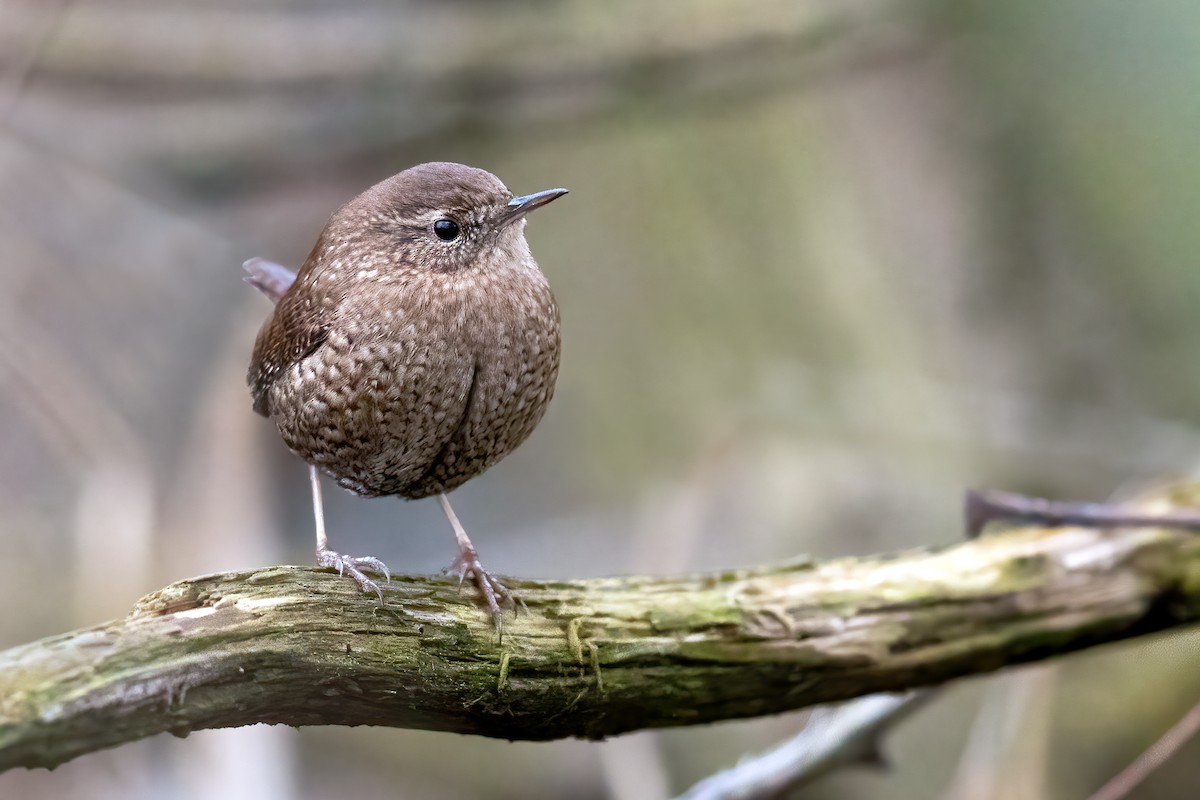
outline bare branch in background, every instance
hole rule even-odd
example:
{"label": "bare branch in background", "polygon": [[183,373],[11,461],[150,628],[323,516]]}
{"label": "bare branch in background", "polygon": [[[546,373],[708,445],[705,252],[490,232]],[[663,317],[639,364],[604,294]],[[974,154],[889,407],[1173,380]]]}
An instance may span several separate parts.
{"label": "bare branch in background", "polygon": [[1174,527],[1196,530],[1200,528],[1200,512],[1193,510],[1168,510],[1160,513],[1152,508],[1139,512],[1117,504],[1086,502],[1058,501],[995,490],[975,490],[967,493],[965,504],[966,529],[969,536],[977,536],[992,522],[1016,522],[1047,525],[1081,525],[1093,527],[1136,526],[1169,524]]}
{"label": "bare branch in background", "polygon": [[799,788],[842,767],[858,765],[880,767],[888,766],[879,741],[885,733],[934,696],[936,691],[922,691],[901,695],[875,695],[862,698],[837,709],[820,709],[812,715],[804,729],[794,737],[765,753],[740,762],[737,766],[704,779],[680,796],[680,800],[763,800],[782,796],[784,792]]}
{"label": "bare branch in background", "polygon": [[[346,9],[337,17],[287,8],[230,14],[225,9],[139,7],[134,25],[127,13],[81,6],[43,60],[43,108],[23,116],[19,132],[29,140],[49,143],[56,152],[78,150],[68,132],[116,115],[136,121],[121,140],[109,142],[111,164],[153,162],[197,193],[234,192],[311,173],[318,159],[325,169],[395,156],[398,151],[442,144],[451,135],[514,136],[526,142],[555,128],[595,128],[623,112],[680,111],[704,106],[727,114],[731,106],[792,90],[807,79],[920,53],[927,31],[903,15],[886,16],[891,0],[832,10],[771,0],[767,5],[742,1],[708,10],[706,23],[680,26],[677,11],[631,4],[605,11],[616,20],[635,14],[640,24],[607,26],[601,31],[581,22],[580,9],[567,3],[477,8],[465,18],[422,3]],[[107,109],[79,108],[78,92],[98,89],[135,94],[138,101]],[[469,44],[477,38],[490,40],[484,58]],[[8,36],[0,28],[0,67]],[[215,47],[226,57],[210,57]]]}

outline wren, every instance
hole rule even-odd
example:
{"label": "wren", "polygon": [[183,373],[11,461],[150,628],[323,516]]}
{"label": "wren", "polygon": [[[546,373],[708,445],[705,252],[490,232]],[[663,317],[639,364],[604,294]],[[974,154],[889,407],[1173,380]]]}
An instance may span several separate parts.
{"label": "wren", "polygon": [[566,193],[560,188],[515,197],[498,178],[486,171],[455,163],[428,163],[412,167],[366,190],[334,212],[298,273],[259,258],[246,262],[247,280],[276,303],[255,341],[248,377],[255,412],[271,418],[289,449],[309,464],[317,538],[316,563],[352,576],[364,592],[383,593],[366,571],[391,576],[379,558],[346,556],[330,549],[324,523],[319,472],[329,475],[343,488],[363,496],[395,495],[409,500],[436,495],[456,535],[458,552],[449,569],[462,581],[470,575],[500,631],[502,605],[513,605],[513,594],[481,566],[478,554],[450,505],[447,493],[490,467],[523,443],[541,419],[554,392],[560,353],[560,313],[548,283],[531,254],[524,233],[526,215]]}

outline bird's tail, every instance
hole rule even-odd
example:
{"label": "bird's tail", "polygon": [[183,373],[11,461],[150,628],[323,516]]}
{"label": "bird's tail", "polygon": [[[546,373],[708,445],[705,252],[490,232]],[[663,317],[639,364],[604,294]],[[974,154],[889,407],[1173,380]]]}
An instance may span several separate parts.
{"label": "bird's tail", "polygon": [[283,266],[261,258],[255,257],[244,262],[243,267],[250,274],[243,279],[264,294],[273,303],[277,303],[294,281],[296,276],[294,272]]}

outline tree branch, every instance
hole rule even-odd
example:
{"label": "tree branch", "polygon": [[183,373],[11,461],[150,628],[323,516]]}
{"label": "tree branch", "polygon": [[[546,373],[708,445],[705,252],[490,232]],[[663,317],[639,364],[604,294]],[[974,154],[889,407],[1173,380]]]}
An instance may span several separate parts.
{"label": "tree branch", "polygon": [[284,566],[180,581],[146,597],[123,619],[0,652],[0,768],[53,766],[84,753],[166,731],[182,735],[194,730],[257,723],[375,725],[442,730],[514,739],[597,738],[644,728],[685,725],[770,714],[877,692],[901,691],[1200,620],[1200,535],[1171,529],[1019,528],[938,551],[815,563],[797,563],[679,578],[634,577],[577,581],[513,581],[529,609],[506,624],[504,640],[496,643],[488,616],[447,579],[415,577],[394,580],[381,607],[343,577],[313,569]]}
{"label": "tree branch", "polygon": [[676,800],[763,800],[780,797],[843,767],[857,765],[885,768],[889,766],[880,742],[884,734],[936,695],[936,689],[901,694],[878,694],[860,698],[841,707],[817,709],[800,732],[764,753],[745,758],[733,767],[704,778]]}

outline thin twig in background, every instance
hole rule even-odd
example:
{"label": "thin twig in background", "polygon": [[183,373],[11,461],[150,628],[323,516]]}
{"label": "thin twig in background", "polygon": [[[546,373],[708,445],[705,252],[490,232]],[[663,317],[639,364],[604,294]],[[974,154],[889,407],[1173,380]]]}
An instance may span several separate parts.
{"label": "thin twig in background", "polygon": [[765,753],[745,760],[734,767],[704,779],[680,796],[678,800],[763,800],[780,796],[783,792],[798,788],[842,767],[856,765],[886,767],[887,763],[881,749],[880,739],[884,734],[937,694],[933,689],[900,695],[875,695],[862,698],[836,708],[822,708],[813,713],[807,724],[797,735]]}
{"label": "thin twig in background", "polygon": [[1039,524],[1048,526],[1077,525],[1092,527],[1111,526],[1153,526],[1167,524],[1181,528],[1200,529],[1200,512],[1190,509],[1158,513],[1153,511],[1140,513],[1120,504],[1067,501],[1057,501],[1014,493],[988,489],[968,491],[966,495],[964,512],[968,537],[976,537],[992,522]]}
{"label": "thin twig in background", "polygon": [[48,46],[60,30],[69,10],[75,5],[75,0],[60,0],[53,8],[42,8],[42,14],[38,22],[40,28],[30,37],[32,41],[26,52],[17,56],[15,63],[11,68],[13,73],[8,81],[11,85],[7,92],[7,96],[0,97],[0,125],[9,125],[16,108],[24,94],[39,61]]}
{"label": "thin twig in background", "polygon": [[[720,476],[725,448],[710,446],[694,463],[692,470],[679,484],[664,486],[651,493],[637,515],[637,535],[634,540],[641,545],[634,552],[630,563],[637,571],[672,573],[684,572],[691,563],[702,533],[703,521],[711,516],[715,485]],[[615,738],[604,743],[598,751],[609,800],[666,800],[671,796],[668,767],[657,731],[646,731],[636,734]]]}
{"label": "thin twig in background", "polygon": [[[1044,753],[1047,745],[1049,697],[1053,690],[1055,670],[1050,666],[1042,669],[1029,669],[1006,675],[990,683],[969,732],[955,772],[941,796],[945,800],[1004,800],[1008,798],[1026,799],[1044,797]],[[1034,759],[1020,759],[1021,751],[1036,753]]]}
{"label": "thin twig in background", "polygon": [[1136,759],[1091,796],[1088,800],[1120,800],[1125,797],[1154,771],[1168,760],[1179,748],[1200,731],[1200,703],[1197,703],[1174,725]]}

